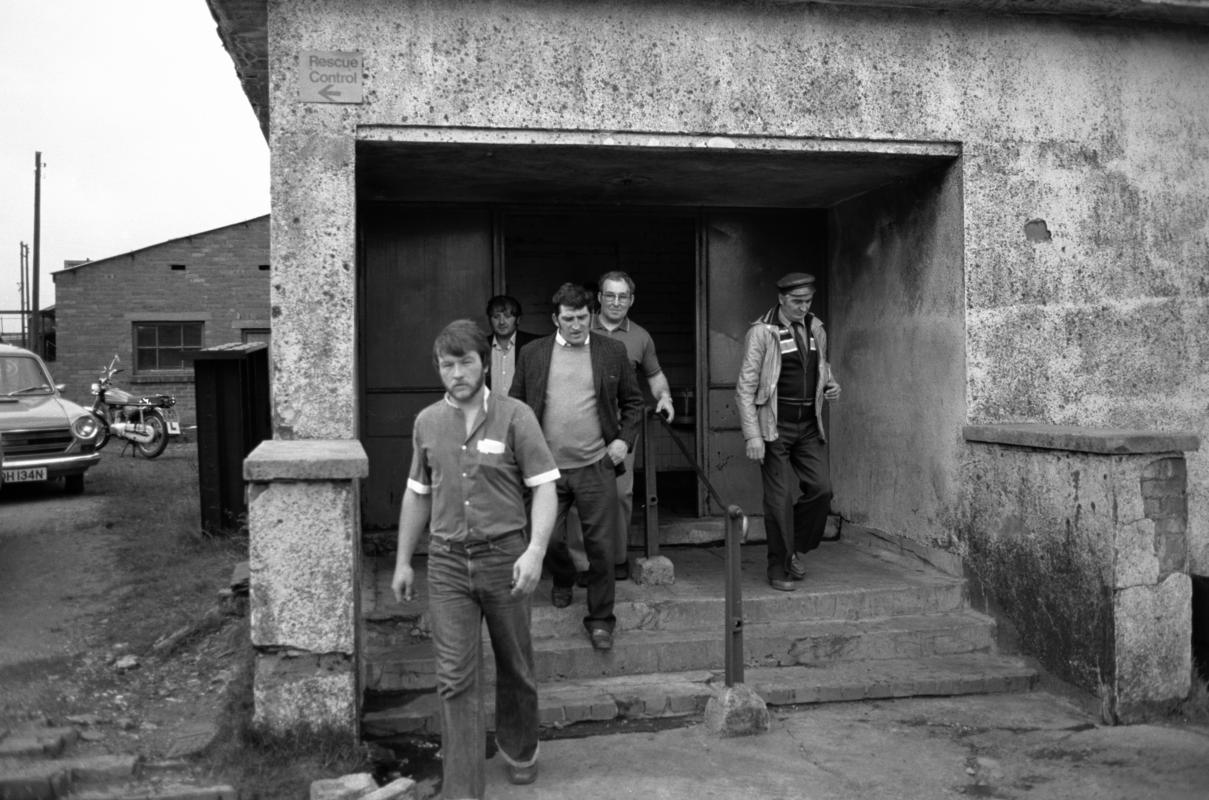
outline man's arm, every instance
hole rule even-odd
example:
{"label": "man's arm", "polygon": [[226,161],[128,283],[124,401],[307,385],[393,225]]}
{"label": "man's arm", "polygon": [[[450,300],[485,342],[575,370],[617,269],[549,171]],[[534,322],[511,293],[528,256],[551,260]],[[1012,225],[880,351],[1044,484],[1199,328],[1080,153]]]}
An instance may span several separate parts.
{"label": "man's arm", "polygon": [[555,481],[550,481],[533,488],[530,511],[531,535],[527,549],[515,563],[513,567],[513,595],[528,595],[535,589],[541,577],[543,561],[556,518],[557,504]]}
{"label": "man's arm", "polygon": [[[610,455],[614,456],[614,463],[618,463],[633,448],[638,436],[644,411],[643,397],[637,381],[636,374],[624,351],[624,347],[617,342],[621,361],[617,401],[620,414],[620,428],[619,439],[609,444]],[[615,455],[615,451],[624,446],[619,459]]]}
{"label": "man's arm", "polygon": [[414,571],[410,563],[421,537],[427,528],[431,514],[432,495],[421,495],[409,487],[405,490],[400,517],[396,563],[391,587],[397,601],[402,602],[412,600],[414,587]]}
{"label": "man's arm", "polygon": [[736,383],[736,402],[742,431],[745,441],[745,451],[748,458],[755,461],[762,461],[764,454],[764,441],[759,426],[755,404],[755,398],[758,388],[764,359],[763,332],[756,324],[749,328],[745,338],[743,356],[739,373]]}
{"label": "man's arm", "polygon": [[670,394],[670,387],[664,372],[660,372],[648,377],[648,385],[652,395],[656,400],[656,412],[665,412],[666,421],[671,422],[675,417],[673,404]]}

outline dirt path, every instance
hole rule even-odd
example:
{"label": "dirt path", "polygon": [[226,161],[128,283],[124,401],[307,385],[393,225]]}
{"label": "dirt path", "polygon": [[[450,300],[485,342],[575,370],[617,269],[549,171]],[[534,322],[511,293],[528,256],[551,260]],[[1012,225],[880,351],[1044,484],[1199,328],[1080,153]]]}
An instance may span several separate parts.
{"label": "dirt path", "polygon": [[112,554],[113,535],[104,527],[105,495],[95,493],[104,490],[107,482],[98,470],[89,476],[89,485],[84,495],[66,495],[59,484],[10,486],[0,493],[0,667],[74,656],[85,651],[90,616],[106,610],[116,571]]}

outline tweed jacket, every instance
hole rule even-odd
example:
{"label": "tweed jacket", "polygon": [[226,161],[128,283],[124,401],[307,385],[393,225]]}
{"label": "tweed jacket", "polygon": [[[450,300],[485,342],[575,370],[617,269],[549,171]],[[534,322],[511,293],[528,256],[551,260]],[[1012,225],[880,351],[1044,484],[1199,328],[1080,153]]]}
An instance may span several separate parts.
{"label": "tweed jacket", "polygon": [[[624,344],[604,336],[592,335],[588,343],[596,396],[596,407],[602,434],[606,445],[613,440],[622,439],[632,453],[640,430],[643,401],[634,371],[630,364]],[[516,372],[509,392],[510,396],[524,401],[532,408],[541,423],[543,416],[552,352],[557,345],[555,333],[536,340],[523,347],[518,354]]]}
{"label": "tweed jacket", "polygon": [[[778,307],[774,306],[770,311],[751,323],[745,338],[743,357],[736,386],[736,396],[741,428],[745,442],[757,438],[769,441],[777,440],[777,385],[781,368],[781,357],[778,334],[781,327],[778,315]],[[815,316],[810,314],[810,334],[814,337],[818,350],[818,376],[814,407],[820,435],[826,441],[822,416],[825,390],[834,383],[827,357],[827,337],[822,322]]]}

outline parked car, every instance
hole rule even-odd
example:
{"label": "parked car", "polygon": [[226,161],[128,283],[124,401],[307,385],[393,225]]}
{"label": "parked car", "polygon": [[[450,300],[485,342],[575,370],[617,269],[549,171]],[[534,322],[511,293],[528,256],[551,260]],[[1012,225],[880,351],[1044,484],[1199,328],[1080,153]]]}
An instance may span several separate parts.
{"label": "parked car", "polygon": [[85,471],[101,459],[97,447],[100,425],[88,409],[62,397],[61,386],[55,385],[45,364],[34,352],[14,346],[0,343],[0,485],[62,479],[69,494],[83,492]]}

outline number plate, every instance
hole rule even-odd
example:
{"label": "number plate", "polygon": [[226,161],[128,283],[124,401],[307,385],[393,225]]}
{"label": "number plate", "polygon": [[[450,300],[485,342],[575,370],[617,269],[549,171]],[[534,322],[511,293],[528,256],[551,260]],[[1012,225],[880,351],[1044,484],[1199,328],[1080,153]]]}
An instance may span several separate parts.
{"label": "number plate", "polygon": [[47,480],[47,471],[45,467],[40,468],[12,468],[3,470],[4,483],[10,483],[43,481]]}
{"label": "number plate", "polygon": [[169,435],[180,435],[181,431],[179,418],[175,409],[167,409],[165,415]]}

